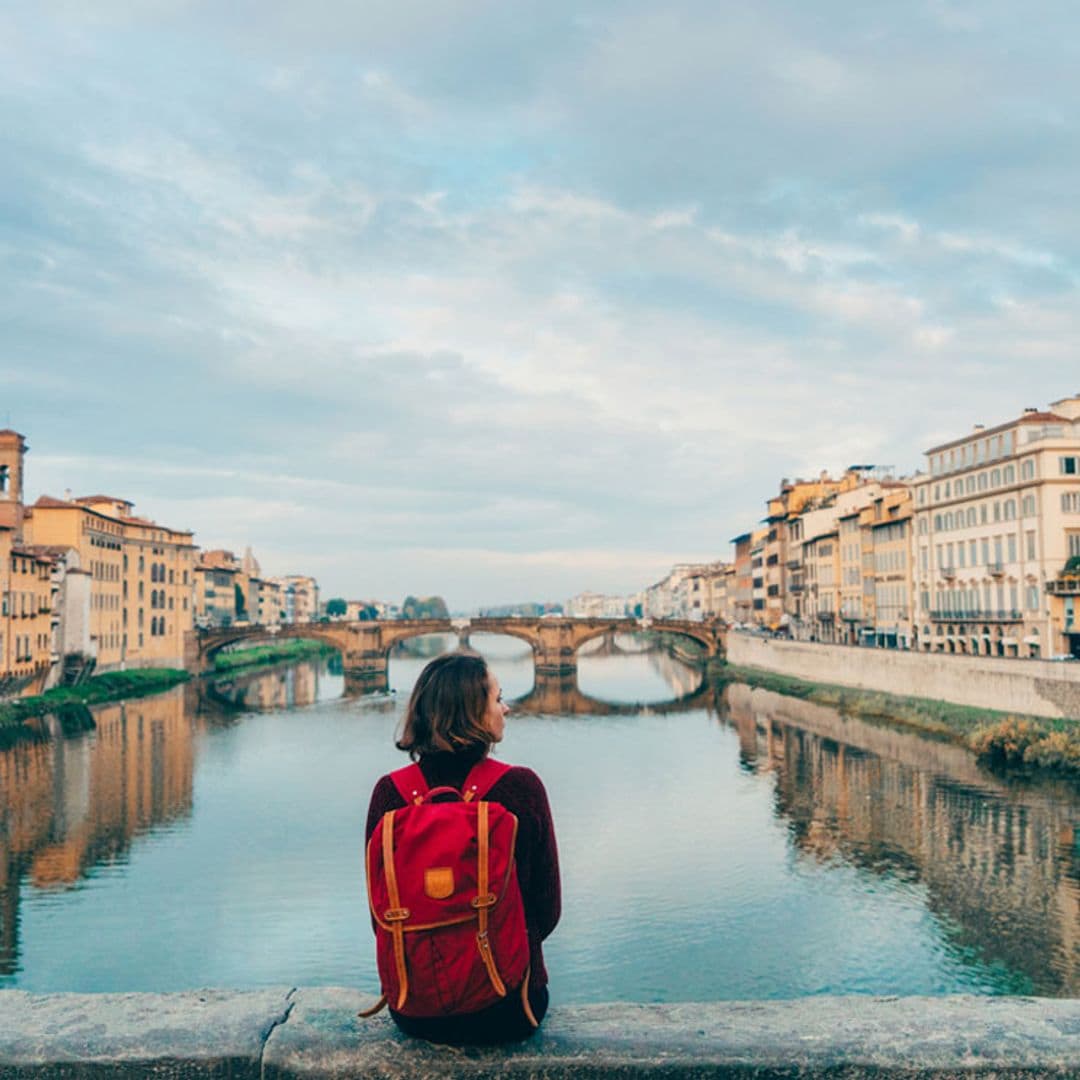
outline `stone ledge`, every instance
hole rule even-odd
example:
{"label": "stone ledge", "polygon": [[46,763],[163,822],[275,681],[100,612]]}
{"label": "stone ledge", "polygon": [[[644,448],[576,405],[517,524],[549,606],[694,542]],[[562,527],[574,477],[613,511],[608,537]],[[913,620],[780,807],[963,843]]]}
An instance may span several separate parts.
{"label": "stone ledge", "polygon": [[285,990],[211,991],[170,994],[35,995],[0,991],[0,1080],[93,1077],[230,1078],[234,1080],[342,1080],[349,1077],[587,1078],[652,1076],[753,1078],[759,1080],[883,1077],[936,1080],[1066,1077],[1080,1076],[1080,1000],[956,996],[944,998],[821,997],[777,1002],[722,1002],[670,1005],[612,1004],[553,1008],[539,1034],[520,1046],[480,1050],[437,1047],[401,1036],[385,1015],[365,1021],[355,1015],[371,996],[340,988]]}

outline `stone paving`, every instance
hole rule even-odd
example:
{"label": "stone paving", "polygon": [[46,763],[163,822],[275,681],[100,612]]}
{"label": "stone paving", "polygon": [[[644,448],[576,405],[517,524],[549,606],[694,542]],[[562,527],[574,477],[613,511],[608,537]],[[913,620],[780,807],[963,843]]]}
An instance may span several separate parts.
{"label": "stone paving", "polygon": [[496,1050],[439,1048],[400,1036],[385,1014],[365,1021],[355,1016],[372,998],[347,988],[240,991],[208,990],[169,994],[34,995],[18,991],[0,992],[0,1078],[229,1078],[233,1080],[343,1080],[350,1077],[412,1078],[735,1077],[759,1080],[891,1077],[934,1079],[1080,1077],[1080,1000],[958,996],[939,998],[824,997],[775,1002],[721,1002],[669,1005],[613,1004],[553,1008],[539,1034],[524,1044]]}

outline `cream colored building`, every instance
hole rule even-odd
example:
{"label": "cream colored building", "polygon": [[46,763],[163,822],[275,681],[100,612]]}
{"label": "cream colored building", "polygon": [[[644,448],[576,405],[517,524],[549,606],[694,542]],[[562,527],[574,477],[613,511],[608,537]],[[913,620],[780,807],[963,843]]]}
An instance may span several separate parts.
{"label": "cream colored building", "polygon": [[268,579],[279,586],[281,593],[284,622],[301,624],[318,621],[319,615],[319,588],[315,578],[304,575],[285,575]]}
{"label": "cream colored building", "polygon": [[245,588],[241,565],[232,552],[222,549],[214,549],[200,552],[194,569],[196,606],[195,624],[201,628],[229,627],[240,621],[247,621],[246,612]]}
{"label": "cream colored building", "polygon": [[1026,657],[1080,653],[1080,643],[1067,624],[1069,608],[1062,584],[1069,554],[1080,554],[1080,395],[1055,401],[1046,412],[1031,408],[1015,419],[987,430],[978,424],[970,434],[927,450],[927,472],[913,480],[915,571],[919,647],[925,650]]}
{"label": "cream colored building", "polygon": [[913,515],[912,492],[906,483],[884,484],[880,496],[860,512],[860,529],[862,533],[864,553],[869,550],[868,578],[873,582],[873,614],[871,632],[863,642],[883,647],[910,649],[914,638],[912,594],[912,529]]}

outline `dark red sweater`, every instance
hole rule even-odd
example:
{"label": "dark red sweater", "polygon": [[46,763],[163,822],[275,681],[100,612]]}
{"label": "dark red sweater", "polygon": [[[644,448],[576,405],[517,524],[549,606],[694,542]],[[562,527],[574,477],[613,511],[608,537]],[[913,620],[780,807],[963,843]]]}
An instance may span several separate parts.
{"label": "dark red sweater", "polygon": [[[518,879],[523,902],[531,956],[530,987],[546,986],[548,980],[541,944],[557,924],[561,911],[561,891],[556,842],[550,808],[545,789],[537,774],[525,767],[513,767],[490,788],[486,800],[500,803],[518,817],[518,828],[515,852]],[[483,754],[472,753],[437,753],[424,756],[418,761],[429,787],[450,786],[460,789],[470,770]],[[377,783],[372,794],[366,825],[366,840],[370,840],[375,827],[386,812],[406,806],[389,775],[384,775]]]}

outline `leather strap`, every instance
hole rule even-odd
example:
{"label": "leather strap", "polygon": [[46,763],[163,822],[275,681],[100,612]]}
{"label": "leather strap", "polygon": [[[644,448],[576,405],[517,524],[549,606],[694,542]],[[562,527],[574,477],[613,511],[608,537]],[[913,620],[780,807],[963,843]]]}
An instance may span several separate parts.
{"label": "leather strap", "polygon": [[390,909],[385,912],[383,918],[391,924],[395,962],[399,981],[399,994],[396,1007],[399,1012],[404,1005],[408,992],[408,979],[405,961],[403,922],[409,915],[409,910],[401,908],[399,891],[394,863],[393,840],[393,830],[395,811],[390,811],[383,817],[382,851]]}
{"label": "leather strap", "polygon": [[481,800],[477,806],[478,866],[477,882],[478,894],[472,903],[478,912],[477,945],[494,990],[501,997],[506,996],[506,988],[498,972],[491,947],[488,932],[488,917],[489,909],[497,899],[489,890],[489,828],[488,817],[489,803]]}

